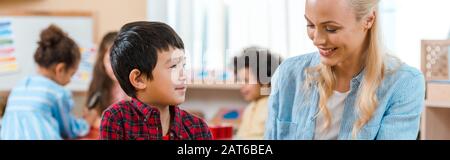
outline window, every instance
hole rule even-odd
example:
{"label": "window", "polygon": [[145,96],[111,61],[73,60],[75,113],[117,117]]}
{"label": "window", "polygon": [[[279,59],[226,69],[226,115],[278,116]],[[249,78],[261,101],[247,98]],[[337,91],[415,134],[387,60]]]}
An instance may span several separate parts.
{"label": "window", "polygon": [[[231,57],[238,54],[240,50],[246,47],[255,45],[268,48],[275,52],[280,54],[285,58],[316,51],[311,41],[306,34],[306,22],[303,17],[305,0],[166,0],[149,0],[149,9],[154,4],[167,9],[159,9],[165,16],[156,17],[157,20],[162,20],[174,27],[186,43],[186,51],[190,59],[192,69],[223,69],[228,63]],[[420,69],[420,40],[425,39],[446,39],[450,29],[450,1],[446,0],[381,0],[380,7],[381,26],[386,47],[395,55],[408,64]],[[148,18],[153,19],[151,13]]]}

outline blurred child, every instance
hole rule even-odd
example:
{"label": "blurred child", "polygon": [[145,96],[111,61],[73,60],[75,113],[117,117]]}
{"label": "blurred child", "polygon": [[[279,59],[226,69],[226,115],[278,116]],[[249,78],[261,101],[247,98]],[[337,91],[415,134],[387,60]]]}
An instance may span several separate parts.
{"label": "blurred child", "polygon": [[85,135],[88,132],[89,126],[85,120],[76,118],[70,113],[74,105],[70,91],[66,90],[63,86],[69,83],[73,74],[77,71],[80,60],[80,51],[76,43],[59,28],[55,25],[51,25],[41,32],[39,44],[34,56],[34,59],[37,64],[37,74],[28,76],[18,83],[12,90],[9,96],[5,113],[2,122],[2,129],[0,135],[2,140],[51,140],[70,139]]}
{"label": "blurred child", "polygon": [[0,95],[0,131],[1,129],[1,123],[4,113],[6,106],[6,101],[7,97],[1,97]]}
{"label": "blurred child", "polygon": [[121,100],[128,100],[129,98],[123,90],[121,89],[119,84],[113,73],[110,61],[110,49],[113,43],[116,36],[117,36],[117,32],[108,32],[103,38],[100,44],[96,61],[94,67],[93,74],[93,78],[91,82],[89,87],[87,100],[86,105],[89,110],[90,114],[94,114],[95,117],[97,117],[94,124],[92,125],[91,130],[97,132],[94,134],[89,133],[89,137],[93,138],[99,136],[98,130],[99,130],[101,118],[101,115],[106,108],[115,103]]}
{"label": "blurred child", "polygon": [[269,50],[257,47],[251,47],[243,50],[242,55],[234,58],[235,73],[239,81],[243,81],[246,83],[240,88],[241,93],[245,100],[251,102],[245,109],[242,118],[241,123],[236,135],[236,139],[245,139],[258,140],[264,138],[265,124],[268,114],[268,106],[267,106],[270,87],[270,79],[278,66],[281,62],[281,57],[271,54]]}
{"label": "blurred child", "polygon": [[111,64],[115,75],[121,87],[132,99],[128,101],[124,100],[113,105],[104,111],[100,129],[100,139],[128,140],[160,140],[189,139],[194,140],[207,139],[211,139],[211,133],[206,123],[201,119],[177,107],[185,100],[186,85],[184,45],[181,39],[171,27],[163,23],[157,22],[132,22],[123,26],[111,49]]}

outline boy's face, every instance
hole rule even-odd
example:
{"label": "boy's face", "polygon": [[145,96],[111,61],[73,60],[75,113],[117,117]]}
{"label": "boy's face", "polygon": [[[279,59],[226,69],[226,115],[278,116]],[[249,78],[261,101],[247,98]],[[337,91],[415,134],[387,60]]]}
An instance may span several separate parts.
{"label": "boy's face", "polygon": [[148,103],[154,105],[166,106],[167,105],[177,105],[184,102],[185,98],[186,87],[185,60],[185,55],[183,50],[170,47],[172,48],[166,51],[158,51],[158,57],[157,64],[152,72],[153,80],[147,79],[147,86],[143,94]]}

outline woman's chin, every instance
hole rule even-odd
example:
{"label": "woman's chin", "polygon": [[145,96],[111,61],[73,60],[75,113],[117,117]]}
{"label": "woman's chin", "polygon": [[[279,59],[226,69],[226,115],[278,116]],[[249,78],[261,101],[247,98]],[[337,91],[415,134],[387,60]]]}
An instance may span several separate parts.
{"label": "woman's chin", "polygon": [[336,61],[332,59],[326,58],[321,57],[321,63],[326,66],[331,66],[329,67],[337,65],[337,62]]}

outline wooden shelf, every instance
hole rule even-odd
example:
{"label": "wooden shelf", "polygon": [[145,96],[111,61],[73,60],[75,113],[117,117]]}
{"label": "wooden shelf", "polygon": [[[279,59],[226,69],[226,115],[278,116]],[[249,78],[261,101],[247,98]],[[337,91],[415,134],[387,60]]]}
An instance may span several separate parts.
{"label": "wooden shelf", "polygon": [[450,109],[450,101],[440,101],[430,100],[426,100],[425,102],[425,106],[431,108],[446,108]]}
{"label": "wooden shelf", "polygon": [[241,86],[242,85],[236,84],[190,84],[186,86],[188,86],[188,89],[206,89],[223,90],[239,90]]}
{"label": "wooden shelf", "polygon": [[450,100],[425,100],[425,108],[422,114],[421,123],[421,140],[450,140],[450,117],[447,115],[450,115]]}

